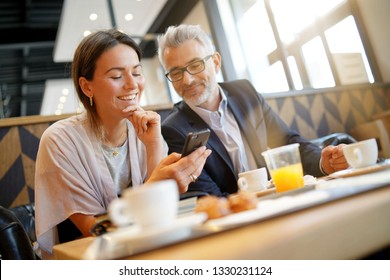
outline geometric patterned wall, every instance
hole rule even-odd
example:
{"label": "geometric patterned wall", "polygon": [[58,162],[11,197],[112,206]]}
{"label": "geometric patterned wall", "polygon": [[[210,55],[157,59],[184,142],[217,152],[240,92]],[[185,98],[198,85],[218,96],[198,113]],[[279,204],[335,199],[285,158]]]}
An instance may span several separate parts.
{"label": "geometric patterned wall", "polygon": [[34,180],[36,155],[38,150],[39,140],[43,132],[49,125],[49,123],[37,124],[21,126],[5,127],[0,128],[0,149],[1,153],[0,172],[0,204],[7,208],[16,206],[34,201]]}
{"label": "geometric patterned wall", "polygon": [[348,132],[358,124],[364,123],[371,120],[374,115],[390,110],[390,85],[385,86],[373,86],[341,91],[327,92],[280,98],[266,99],[271,106],[289,126],[298,131],[306,138],[311,139],[327,135],[334,132]]}
{"label": "geometric patterned wall", "polygon": [[[369,86],[340,91],[326,92],[278,98],[267,98],[267,101],[288,125],[299,132],[309,140],[335,132],[347,132],[358,124],[370,121],[373,115],[390,110],[390,85],[378,86]],[[34,185],[35,163],[40,137],[44,131],[52,122],[17,126],[0,127],[0,205],[9,208],[34,201]]]}

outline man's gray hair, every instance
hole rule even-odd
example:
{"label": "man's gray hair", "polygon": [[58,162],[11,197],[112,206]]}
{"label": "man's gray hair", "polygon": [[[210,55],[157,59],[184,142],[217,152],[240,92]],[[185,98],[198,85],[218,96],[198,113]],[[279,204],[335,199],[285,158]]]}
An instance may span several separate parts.
{"label": "man's gray hair", "polygon": [[200,25],[185,25],[184,24],[177,26],[171,26],[167,28],[165,34],[159,35],[157,39],[159,47],[158,50],[158,56],[161,64],[165,67],[163,56],[166,48],[173,48],[178,47],[184,43],[189,40],[195,40],[202,44],[212,55],[215,51],[215,47],[207,33],[201,29]]}

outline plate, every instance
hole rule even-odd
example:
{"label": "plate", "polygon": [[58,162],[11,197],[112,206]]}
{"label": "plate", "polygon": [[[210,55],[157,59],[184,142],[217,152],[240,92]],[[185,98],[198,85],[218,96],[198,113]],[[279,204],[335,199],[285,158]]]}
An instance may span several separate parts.
{"label": "plate", "polygon": [[276,190],[265,195],[261,196],[258,195],[258,199],[261,200],[274,199],[279,198],[285,196],[294,196],[302,193],[308,191],[315,189],[316,184],[308,184],[296,189],[294,189],[282,192],[276,192]]}
{"label": "plate", "polygon": [[203,225],[211,230],[216,231],[235,227],[262,220],[303,209],[323,202],[329,198],[329,194],[325,191],[317,191],[311,185],[306,191],[295,195],[286,195],[259,201],[255,209],[244,211],[226,216],[221,218],[209,220]]}
{"label": "plate", "polygon": [[254,193],[257,197],[261,197],[276,193],[276,188],[274,187],[272,187],[268,189],[255,192]]}
{"label": "plate", "polygon": [[87,249],[84,256],[84,259],[96,260],[97,259],[114,259],[123,257],[146,251],[181,241],[189,237],[191,234],[193,227],[202,223],[207,219],[207,215],[204,213],[199,213],[188,216],[185,216],[177,219],[172,225],[160,228],[143,229],[138,226],[132,226],[121,228],[115,231],[97,237]]}
{"label": "plate", "polygon": [[192,198],[187,198],[179,201],[178,216],[179,218],[185,216],[194,214],[194,210],[197,202],[197,197],[190,197]]}
{"label": "plate", "polygon": [[304,186],[300,188],[290,190],[279,193],[276,192],[276,190],[275,186],[272,182],[272,180],[270,180],[267,189],[255,192],[254,192],[258,198],[263,198],[265,195],[267,198],[271,195],[278,197],[284,195],[293,195],[300,192],[308,190],[315,188],[314,187],[319,181],[318,179],[310,175],[304,175],[303,180],[304,178]]}
{"label": "plate", "polygon": [[327,176],[330,178],[334,178],[332,179],[338,178],[342,178],[356,176],[360,175],[367,174],[383,170],[384,169],[390,168],[390,161],[385,161],[385,162],[377,164],[370,166],[359,168],[351,168],[335,172]]}

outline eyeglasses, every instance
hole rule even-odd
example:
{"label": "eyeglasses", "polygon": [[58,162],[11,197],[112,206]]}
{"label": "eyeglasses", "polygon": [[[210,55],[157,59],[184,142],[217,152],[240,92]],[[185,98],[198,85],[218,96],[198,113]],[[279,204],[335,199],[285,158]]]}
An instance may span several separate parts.
{"label": "eyeglasses", "polygon": [[185,71],[189,73],[189,74],[194,75],[199,73],[205,70],[205,62],[210,59],[213,55],[209,55],[204,58],[200,60],[193,61],[193,62],[184,67],[175,69],[165,74],[165,75],[169,81],[174,82],[178,81],[183,79],[184,70]]}

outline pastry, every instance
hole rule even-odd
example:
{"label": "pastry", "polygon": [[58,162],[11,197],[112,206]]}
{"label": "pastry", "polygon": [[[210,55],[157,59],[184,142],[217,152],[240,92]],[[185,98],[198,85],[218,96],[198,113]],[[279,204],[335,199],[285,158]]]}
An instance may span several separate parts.
{"label": "pastry", "polygon": [[256,208],[258,203],[256,195],[253,193],[242,191],[239,192],[234,194],[232,194],[228,196],[228,200],[231,212],[235,213]]}
{"label": "pastry", "polygon": [[206,196],[199,198],[197,204],[195,208],[195,213],[204,212],[208,215],[208,219],[214,219],[222,217],[227,215],[231,213],[229,203],[227,199],[228,198],[214,196],[212,195],[208,195],[210,196]]}

